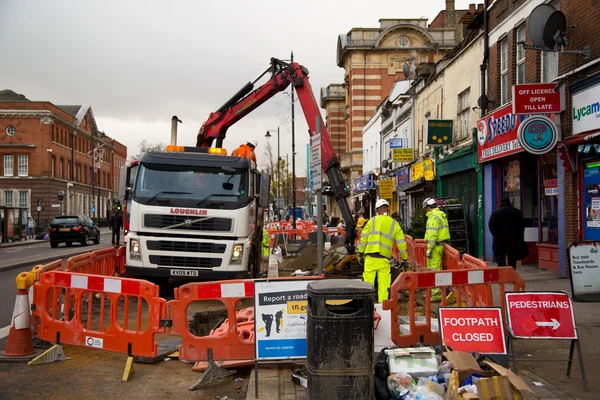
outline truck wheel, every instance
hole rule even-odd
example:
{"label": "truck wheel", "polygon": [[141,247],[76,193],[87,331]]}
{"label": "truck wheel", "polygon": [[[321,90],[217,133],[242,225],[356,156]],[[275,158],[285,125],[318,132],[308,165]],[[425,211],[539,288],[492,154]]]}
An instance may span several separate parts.
{"label": "truck wheel", "polygon": [[252,247],[251,249],[248,268],[249,268],[248,274],[251,279],[255,279],[259,277],[261,261],[260,254],[257,252],[255,247]]}

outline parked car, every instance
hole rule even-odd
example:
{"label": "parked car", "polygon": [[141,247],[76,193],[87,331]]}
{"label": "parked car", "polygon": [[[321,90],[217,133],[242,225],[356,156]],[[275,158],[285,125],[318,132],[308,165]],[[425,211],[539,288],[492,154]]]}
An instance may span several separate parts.
{"label": "parked car", "polygon": [[50,225],[49,233],[50,239],[50,244],[52,248],[58,247],[58,244],[64,242],[69,248],[73,242],[79,242],[83,246],[87,246],[89,240],[92,240],[94,244],[100,244],[100,231],[98,227],[89,217],[81,215],[76,216],[58,216],[54,218]]}

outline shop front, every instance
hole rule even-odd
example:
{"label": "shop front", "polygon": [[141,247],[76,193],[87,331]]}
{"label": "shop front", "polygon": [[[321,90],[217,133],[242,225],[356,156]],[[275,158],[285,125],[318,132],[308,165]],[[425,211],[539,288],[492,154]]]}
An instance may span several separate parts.
{"label": "shop front", "polygon": [[401,223],[402,229],[407,230],[410,226],[410,217],[411,213],[410,204],[410,200],[408,195],[403,188],[410,184],[410,166],[406,166],[401,168],[396,171],[396,192],[398,200],[398,211]]}
{"label": "shop front", "polygon": [[401,189],[408,194],[410,199],[410,206],[411,212],[410,217],[414,216],[415,212],[421,209],[423,201],[428,197],[436,197],[435,176],[435,165],[431,159],[428,159],[416,162],[410,165],[410,183]]}
{"label": "shop front", "polygon": [[373,174],[368,174],[360,177],[353,181],[352,192],[352,196],[350,200],[353,213],[359,213],[365,218],[370,218],[372,215],[371,210],[375,200],[373,199],[376,193]]}
{"label": "shop front", "polygon": [[[522,211],[525,223],[524,239],[528,246],[529,254],[521,263],[526,264],[538,264],[540,268],[558,271],[558,217],[557,164],[556,143],[559,133],[554,123],[532,115],[524,122],[526,115],[513,115],[512,104],[508,104],[480,120],[477,125],[478,159],[483,166],[484,179],[483,184],[484,208],[485,256],[487,260],[493,260],[492,243],[493,239],[488,227],[488,222],[492,212],[499,207],[501,197],[508,196],[513,206]],[[522,136],[520,142],[518,135],[522,124]]]}
{"label": "shop front", "polygon": [[445,155],[444,158],[439,158],[436,163],[436,169],[438,180],[438,197],[446,199],[458,199],[463,206],[463,210],[466,218],[468,241],[468,251],[470,255],[479,256],[479,212],[478,208],[479,204],[480,193],[478,189],[478,177],[476,169],[476,158],[475,160],[472,146],[467,146],[459,149],[450,154]]}

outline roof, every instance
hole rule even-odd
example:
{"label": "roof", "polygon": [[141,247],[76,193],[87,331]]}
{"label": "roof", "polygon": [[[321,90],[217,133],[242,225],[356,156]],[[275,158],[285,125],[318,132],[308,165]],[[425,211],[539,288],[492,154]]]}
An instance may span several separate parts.
{"label": "roof", "polygon": [[74,117],[76,117],[79,111],[82,106],[80,105],[57,105],[57,107],[58,107],[69,114]]}
{"label": "roof", "polygon": [[0,91],[0,101],[9,102],[17,102],[19,101],[28,102],[31,101],[24,96],[24,95],[17,93],[12,90],[8,89],[5,89]]}

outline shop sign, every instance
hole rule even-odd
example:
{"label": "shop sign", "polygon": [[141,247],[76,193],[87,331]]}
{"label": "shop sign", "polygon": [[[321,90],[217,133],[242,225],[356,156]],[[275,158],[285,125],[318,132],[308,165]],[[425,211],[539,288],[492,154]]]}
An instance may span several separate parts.
{"label": "shop sign", "polygon": [[506,354],[507,351],[506,346],[502,313],[501,308],[442,308],[438,309],[440,325],[440,332],[442,340],[442,345],[450,347],[453,351],[472,352],[488,354]]}
{"label": "shop sign", "polygon": [[600,84],[599,84],[572,96],[572,130],[574,135],[584,132],[600,129]]}
{"label": "shop sign", "polygon": [[556,179],[552,179],[554,180],[544,180],[544,185],[545,195],[548,196],[557,196],[558,194],[558,184]]}
{"label": "shop sign", "polygon": [[408,167],[404,167],[397,171],[396,175],[397,177],[397,186],[401,186],[409,183],[410,181],[410,167],[406,166]]}
{"label": "shop sign", "polygon": [[372,174],[367,174],[369,175],[364,175],[359,178],[355,179],[353,183],[353,193],[358,193],[363,192],[369,190],[373,188],[373,178]]}
{"label": "shop sign", "polygon": [[434,146],[448,145],[453,143],[453,120],[429,119],[427,122],[427,145]]}
{"label": "shop sign", "polygon": [[428,181],[434,180],[434,169],[433,164],[431,160],[424,160],[426,161],[421,161],[411,165],[411,182],[423,178]]}
{"label": "shop sign", "polygon": [[580,242],[571,244],[568,249],[568,257],[570,269],[571,285],[574,301],[592,301],[596,302],[600,301],[600,245],[596,242]]}
{"label": "shop sign", "polygon": [[515,338],[532,339],[577,339],[573,309],[571,300],[565,292],[513,292],[505,294],[507,308],[508,322]]}
{"label": "shop sign", "polygon": [[380,179],[379,182],[379,197],[385,199],[392,199],[393,187],[393,180],[391,179]]}
{"label": "shop sign", "polygon": [[513,86],[513,114],[538,114],[561,113],[560,91],[556,91],[556,83],[538,83],[536,84],[521,84]]}
{"label": "shop sign", "polygon": [[398,149],[403,147],[403,139],[401,138],[393,138],[389,140],[389,147],[392,149]]}
{"label": "shop sign", "polygon": [[412,162],[414,159],[414,149],[410,148],[393,148],[392,151],[392,161],[395,162]]}
{"label": "shop sign", "polygon": [[545,116],[538,115],[526,118],[519,127],[517,135],[520,146],[529,153],[536,155],[542,155],[547,153],[555,147],[558,140],[558,129],[556,125],[552,120]]}

